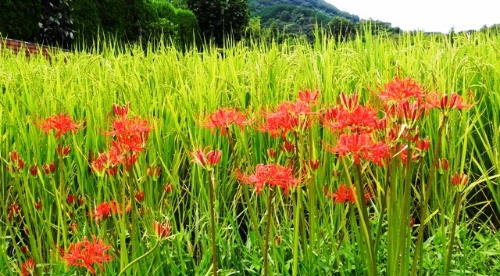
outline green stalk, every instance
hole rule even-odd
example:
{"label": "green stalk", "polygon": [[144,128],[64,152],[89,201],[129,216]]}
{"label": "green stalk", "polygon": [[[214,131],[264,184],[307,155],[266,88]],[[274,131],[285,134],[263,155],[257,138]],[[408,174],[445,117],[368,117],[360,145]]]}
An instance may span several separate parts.
{"label": "green stalk", "polygon": [[430,167],[429,177],[426,183],[422,183],[425,185],[424,197],[424,201],[421,207],[420,219],[420,223],[418,231],[418,236],[410,275],[415,276],[417,271],[416,268],[418,261],[422,259],[423,233],[426,218],[427,206],[429,201],[431,189],[431,183],[430,183],[434,176],[436,170],[436,166],[433,165],[437,163],[439,156],[440,151],[444,133],[444,129],[448,118],[445,113],[442,123],[439,128],[438,140],[434,153],[433,160]]}
{"label": "green stalk", "polygon": [[296,194],[294,208],[294,230],[293,249],[292,253],[293,257],[293,263],[292,276],[296,276],[298,272],[298,262],[299,252],[298,248],[299,240],[299,229],[301,210],[301,204],[302,200],[301,198],[302,190],[299,188],[296,189]]}
{"label": "green stalk", "polygon": [[449,241],[447,256],[445,261],[444,270],[445,276],[449,275],[450,266],[453,253],[453,247],[455,235],[456,227],[458,223],[458,220],[460,215],[462,198],[462,193],[459,191],[457,191],[455,203],[455,212],[451,230],[450,235],[450,243]]}
{"label": "green stalk", "polygon": [[364,240],[366,244],[367,248],[368,258],[367,262],[368,270],[369,275],[373,276],[377,275],[376,261],[373,243],[370,231],[370,224],[366,205],[364,201],[364,191],[362,183],[361,166],[360,164],[356,164],[356,168],[355,172],[356,178],[356,205],[360,214],[360,222],[361,226],[364,236]]}
{"label": "green stalk", "polygon": [[142,259],[143,259],[149,255],[154,252],[160,243],[159,239],[158,239],[154,246],[147,252],[135,259],[131,262],[126,265],[119,273],[118,276],[120,276],[124,274],[126,270],[127,270]]}
{"label": "green stalk", "polygon": [[272,202],[274,195],[274,189],[270,187],[270,193],[268,197],[267,206],[267,220],[264,244],[263,256],[264,258],[264,276],[268,276],[268,255],[269,241],[270,231],[272,220],[271,221],[272,215]]}
{"label": "green stalk", "polygon": [[213,169],[209,169],[210,181],[209,190],[210,202],[209,206],[210,210],[211,226],[210,232],[211,230],[211,238],[212,242],[211,246],[212,256],[212,261],[213,275],[216,276],[218,272],[217,267],[217,258],[216,239],[215,226],[216,228],[215,213],[215,194],[214,190],[215,182],[215,177]]}

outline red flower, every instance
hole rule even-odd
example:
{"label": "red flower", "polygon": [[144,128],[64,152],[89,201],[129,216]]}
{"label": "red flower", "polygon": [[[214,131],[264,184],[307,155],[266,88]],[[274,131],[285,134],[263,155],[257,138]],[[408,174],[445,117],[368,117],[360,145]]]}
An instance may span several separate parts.
{"label": "red flower", "polygon": [[68,252],[64,254],[63,258],[66,262],[68,266],[84,267],[92,274],[97,274],[93,266],[97,264],[102,271],[104,270],[103,262],[112,262],[113,257],[105,252],[112,248],[111,246],[106,244],[102,241],[93,236],[90,242],[85,236],[84,240],[70,245]]}
{"label": "red flower", "polygon": [[42,168],[46,175],[54,173],[56,168],[55,163],[56,162],[53,162],[49,164],[44,164],[43,163]]}
{"label": "red flower", "polygon": [[260,127],[260,131],[269,132],[272,137],[277,137],[281,134],[284,138],[287,132],[296,132],[311,125],[312,113],[310,107],[306,102],[300,101],[295,102],[285,101],[278,105],[273,112],[264,113],[265,123]]}
{"label": "red flower", "polygon": [[463,103],[463,98],[459,95],[457,93],[453,93],[450,95],[446,94],[440,97],[437,93],[429,93],[426,95],[427,107],[430,108],[438,108],[442,110],[449,109],[463,109],[471,107],[471,105]]}
{"label": "red flower", "polygon": [[70,154],[71,147],[69,146],[64,146],[59,144],[56,149],[56,153],[57,152],[59,156],[64,157],[68,156],[69,152]]}
{"label": "red flower", "polygon": [[39,200],[35,202],[34,205],[35,209],[40,210],[42,208],[42,204],[41,200]]}
{"label": "red flower", "polygon": [[153,229],[157,236],[162,239],[169,237],[170,234],[172,230],[172,228],[169,221],[168,220],[164,223],[163,224],[155,220],[153,223]]}
{"label": "red flower", "polygon": [[116,116],[123,117],[127,116],[129,110],[130,104],[130,103],[125,104],[127,105],[122,106],[115,104],[113,104],[113,110]]}
{"label": "red flower", "polygon": [[137,117],[135,118],[120,118],[114,121],[112,125],[113,129],[109,134],[115,137],[118,144],[116,146],[123,152],[128,152],[130,151],[136,153],[143,151],[151,128],[146,120]]}
{"label": "red flower", "polygon": [[337,190],[337,191],[333,193],[328,191],[326,193],[327,196],[333,198],[335,203],[344,203],[349,202],[354,203],[356,202],[355,197],[354,189],[351,185],[350,187],[345,186],[347,185],[341,184]]}
{"label": "red flower", "polygon": [[453,186],[462,185],[466,185],[468,181],[468,176],[466,174],[462,173],[463,174],[458,174],[456,171],[452,178],[451,177],[451,182]]}
{"label": "red flower", "polygon": [[136,200],[140,202],[143,202],[145,198],[145,192],[143,191],[139,191],[141,192],[137,192],[135,195]]}
{"label": "red flower", "polygon": [[74,194],[70,194],[68,195],[66,200],[69,205],[71,205],[75,202],[76,196]]}
{"label": "red flower", "polygon": [[238,180],[244,183],[247,183],[255,185],[257,194],[259,193],[266,183],[272,186],[278,186],[284,189],[284,193],[287,194],[290,187],[293,187],[297,185],[299,181],[294,177],[292,169],[287,167],[284,167],[278,164],[270,164],[266,165],[260,164],[256,166],[254,174],[246,176],[239,174],[238,176]]}
{"label": "red flower", "polygon": [[55,137],[57,138],[66,133],[72,131],[74,134],[78,130],[80,126],[74,123],[72,119],[69,115],[64,114],[60,114],[58,115],[52,115],[46,118],[44,122],[41,124],[41,128],[44,132],[49,133],[51,129],[56,131]]}
{"label": "red flower", "polygon": [[[347,202],[356,203],[355,190],[354,186],[349,186],[348,188],[345,184],[341,184],[337,190],[337,191],[332,193],[326,189],[325,190],[325,195],[334,199],[334,203],[345,203]],[[365,192],[364,196],[364,200],[366,204],[367,203],[371,196],[370,192]]]}
{"label": "red flower", "polygon": [[320,95],[320,93],[316,90],[317,91],[312,91],[306,90],[304,91],[300,91],[298,92],[298,96],[300,100],[305,102],[309,104],[314,103],[316,103],[318,98]]}
{"label": "red flower", "polygon": [[368,134],[363,133],[363,134],[354,133],[349,135],[341,134],[338,142],[335,147],[324,146],[326,150],[337,154],[341,157],[351,154],[353,155],[355,164],[360,164],[360,157],[368,161],[370,161],[380,166],[382,165],[382,159],[390,157],[390,150],[389,146],[382,142],[375,143]]}
{"label": "red flower", "polygon": [[149,175],[154,177],[157,178],[160,176],[161,172],[161,168],[158,166],[148,166],[147,172],[148,174]]}
{"label": "red flower", "polygon": [[390,104],[395,103],[403,102],[412,99],[417,99],[423,97],[425,91],[419,86],[417,82],[410,78],[406,78],[402,80],[396,77],[396,79],[384,85],[384,87],[378,96],[385,102]]}
{"label": "red flower", "polygon": [[204,168],[207,168],[207,164],[211,166],[215,165],[220,162],[222,151],[220,150],[213,150],[207,153],[207,150],[211,147],[206,147],[202,150],[200,146],[196,151],[192,153],[192,154],[194,158],[192,161],[200,165]]}
{"label": "red flower", "polygon": [[29,258],[28,260],[21,264],[21,274],[25,276],[30,275],[34,275],[36,266],[35,262],[33,258]]}
{"label": "red flower", "polygon": [[38,174],[38,166],[35,164],[29,167],[29,171],[32,176],[37,176]]}
{"label": "red flower", "polygon": [[120,211],[120,206],[114,201],[108,201],[110,202],[105,202],[101,203],[97,206],[93,215],[95,217],[97,224],[101,220],[105,219],[112,215],[114,213],[119,213]]}
{"label": "red flower", "polygon": [[21,170],[25,167],[25,163],[17,151],[14,150],[10,152],[9,156],[12,163],[12,170],[16,172]]}
{"label": "red flower", "polygon": [[204,125],[204,126],[208,128],[213,129],[219,128],[221,132],[221,135],[225,135],[227,130],[229,129],[232,124],[236,124],[243,131],[244,126],[250,124],[250,120],[247,120],[246,115],[238,111],[233,108],[222,108],[217,110],[213,113],[209,114]]}
{"label": "red flower", "polygon": [[357,133],[369,132],[380,127],[379,120],[375,111],[371,107],[367,107],[358,105],[351,109],[347,109],[341,106],[337,107],[332,107],[323,112],[321,116],[321,120],[323,124],[327,126],[333,130],[338,130],[342,132],[346,130],[351,130],[351,132],[359,132]]}

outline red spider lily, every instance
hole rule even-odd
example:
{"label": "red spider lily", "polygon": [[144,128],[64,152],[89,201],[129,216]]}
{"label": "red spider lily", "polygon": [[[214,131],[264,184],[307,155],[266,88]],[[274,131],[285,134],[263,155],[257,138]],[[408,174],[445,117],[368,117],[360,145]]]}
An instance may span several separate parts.
{"label": "red spider lily", "polygon": [[281,134],[284,138],[288,132],[296,132],[311,125],[311,121],[313,112],[311,111],[310,107],[306,102],[300,101],[295,102],[285,101],[278,105],[273,112],[268,112],[264,113],[265,122],[259,129],[265,132],[269,132],[272,137],[277,137]]}
{"label": "red spider lily", "polygon": [[268,149],[268,154],[270,158],[274,159],[276,156],[276,150],[275,150],[271,148]]}
{"label": "red spider lily", "polygon": [[363,134],[354,133],[349,135],[345,134],[341,134],[338,142],[335,147],[325,146],[326,150],[339,155],[341,157],[351,154],[353,155],[355,164],[360,164],[360,157],[365,160],[370,161],[380,166],[382,165],[382,159],[390,157],[390,149],[388,145],[382,142],[373,142],[372,138],[368,134],[362,133]]}
{"label": "red spider lily", "polygon": [[292,169],[287,167],[284,167],[278,164],[270,164],[266,165],[262,164],[258,164],[255,169],[255,173],[251,175],[247,176],[243,175],[239,173],[237,175],[238,180],[244,183],[255,184],[256,192],[259,193],[266,183],[272,186],[278,186],[284,189],[284,193],[287,194],[290,187],[295,187],[299,182],[294,176]]}
{"label": "red spider lily", "polygon": [[112,200],[110,201],[101,203],[97,206],[93,215],[95,217],[97,224],[101,220],[105,219],[109,217],[114,213],[121,213],[120,207],[121,206],[114,201]]}
{"label": "red spider lily", "polygon": [[376,113],[371,107],[367,107],[358,105],[350,109],[346,109],[340,106],[338,107],[332,107],[326,110],[321,114],[320,118],[323,124],[333,130],[337,130],[343,132],[346,130],[351,130],[351,132],[356,132],[361,133],[366,132],[370,132],[373,130],[378,129],[381,125],[378,118]]}
{"label": "red spider lily", "polygon": [[312,170],[317,170],[320,164],[320,161],[317,159],[313,160],[312,158],[310,161],[309,159],[309,165]]}
{"label": "red spider lily", "polygon": [[252,122],[247,119],[244,113],[238,111],[233,108],[222,108],[217,110],[213,113],[209,114],[203,126],[212,129],[220,129],[221,135],[224,136],[229,128],[233,124],[237,125],[242,131],[244,127]]}
{"label": "red spider lily", "polygon": [[41,129],[48,134],[52,130],[56,131],[55,137],[58,138],[62,135],[67,134],[65,133],[72,131],[74,134],[80,127],[79,125],[74,123],[72,118],[68,115],[64,114],[57,115],[52,115],[46,118],[44,122],[41,125]]}
{"label": "red spider lily", "polygon": [[438,162],[437,163],[436,165],[435,163],[436,168],[444,170],[448,170],[449,168],[449,161],[445,158],[439,158]]}
{"label": "red spider lily", "polygon": [[215,165],[220,162],[222,151],[220,150],[214,150],[207,152],[210,147],[206,147],[202,150],[200,146],[197,150],[192,153],[192,154],[194,158],[192,161],[200,165],[204,168],[207,168],[207,166],[211,166]]}
{"label": "red spider lily", "polygon": [[120,118],[114,121],[112,125],[113,130],[109,134],[116,137],[116,144],[115,146],[121,149],[121,152],[128,152],[130,151],[136,153],[143,151],[151,128],[146,120],[137,117],[135,118]]}
{"label": "red spider lily", "polygon": [[163,190],[166,192],[164,193],[171,193],[173,189],[173,185],[171,184],[166,184],[163,186]]}
{"label": "red spider lily", "polygon": [[56,167],[55,162],[53,162],[49,164],[44,164],[43,163],[42,168],[45,174],[50,175],[48,174],[53,174],[55,171]]}
{"label": "red spider lily", "polygon": [[66,261],[68,267],[72,266],[79,267],[84,267],[92,274],[97,274],[93,266],[96,265],[103,271],[104,269],[103,263],[112,261],[113,257],[106,252],[112,248],[112,246],[105,244],[102,240],[98,240],[94,235],[91,242],[85,236],[84,240],[70,245],[67,253],[64,253],[63,259]]}
{"label": "red spider lily", "polygon": [[462,173],[463,174],[458,174],[458,172],[454,172],[456,173],[451,177],[451,182],[453,186],[464,185],[466,185],[468,181],[468,177],[466,174]]}
{"label": "red spider lily", "polygon": [[121,106],[117,104],[113,104],[113,110],[115,115],[119,117],[123,117],[127,116],[127,115],[129,111],[130,103],[125,104],[127,105]]}
{"label": "red spider lily", "polygon": [[35,202],[34,205],[35,209],[40,210],[42,208],[42,204],[41,200],[39,200]]}
{"label": "red spider lily", "polygon": [[336,192],[330,192],[326,190],[326,196],[330,197],[334,199],[334,203],[344,203],[349,202],[354,203],[356,202],[354,190],[354,187],[352,186],[347,187],[346,185],[342,184],[341,184],[337,190]]}
{"label": "red spider lily", "polygon": [[34,164],[30,166],[29,169],[30,175],[35,176],[39,175],[38,174],[38,170],[39,172],[38,165],[36,164]]}
{"label": "red spider lily", "polygon": [[70,194],[68,195],[66,200],[69,205],[73,205],[76,199],[76,196],[74,194]]}
{"label": "red spider lily", "polygon": [[378,96],[383,101],[390,104],[394,103],[398,103],[406,101],[410,99],[418,99],[424,96],[425,91],[420,87],[416,81],[410,78],[406,78],[402,80],[396,77],[396,79],[384,85]]}
{"label": "red spider lily", "polygon": [[69,146],[64,146],[59,144],[56,149],[57,154],[62,157],[64,157],[68,156],[71,150],[71,147]]}
{"label": "red spider lily", "polygon": [[28,260],[21,264],[21,274],[25,276],[30,275],[35,275],[35,270],[36,266],[35,262],[33,258],[29,258]]}
{"label": "red spider lily", "polygon": [[10,152],[9,156],[12,163],[12,171],[16,172],[21,170],[24,169],[25,165],[25,163],[17,151],[14,150]]}
{"label": "red spider lily", "polygon": [[442,110],[449,109],[465,109],[470,107],[473,105],[465,104],[463,102],[463,98],[459,95],[457,93],[453,93],[450,95],[446,94],[440,97],[437,93],[428,93],[426,96],[427,107],[430,108],[438,108]]}
{"label": "red spider lily", "polygon": [[[336,192],[331,192],[326,189],[325,190],[325,195],[334,199],[334,203],[345,203],[347,202],[356,203],[355,190],[354,186],[349,186],[349,187],[343,184],[341,184],[337,190]],[[364,200],[366,204],[371,197],[371,195],[369,192],[365,192],[364,196]]]}
{"label": "red spider lily", "polygon": [[288,153],[293,153],[295,148],[295,145],[291,142],[287,140],[281,145],[281,149],[284,151]]}
{"label": "red spider lily", "polygon": [[23,244],[20,248],[20,251],[24,254],[26,254],[28,251],[28,247],[24,245]]}
{"label": "red spider lily", "polygon": [[359,95],[356,93],[354,93],[350,95],[348,95],[343,92],[339,94],[339,105],[340,105],[345,109],[349,110],[353,110],[358,106],[359,102]]}
{"label": "red spider lily", "polygon": [[107,173],[111,175],[116,175],[117,166],[125,163],[125,159],[122,153],[121,149],[116,141],[113,141],[112,145],[107,152],[102,153],[98,155],[98,157],[91,159],[91,166],[92,170],[97,171],[102,171],[106,170]]}
{"label": "red spider lily", "polygon": [[85,196],[81,196],[78,198],[78,202],[80,206],[84,205],[85,203]]}
{"label": "red spider lily", "polygon": [[135,196],[136,200],[139,202],[143,202],[145,198],[145,193],[144,191],[140,191],[136,193]]}
{"label": "red spider lily", "polygon": [[411,102],[407,100],[391,105],[385,105],[385,110],[388,116],[395,116],[400,119],[404,120],[409,123],[418,121],[421,117],[425,109],[425,105],[419,100]]}
{"label": "red spider lily", "polygon": [[147,173],[147,174],[156,178],[158,178],[160,176],[161,172],[161,168],[157,166],[148,166]]}
{"label": "red spider lily", "polygon": [[320,94],[316,89],[316,91],[312,91],[306,90],[304,91],[300,91],[298,92],[298,96],[300,100],[307,103],[307,104],[311,104],[316,103],[318,98],[319,98]]}
{"label": "red spider lily", "polygon": [[154,222],[153,220],[153,229],[155,233],[159,238],[163,239],[169,237],[172,230],[172,228],[169,221],[168,220],[164,223],[163,224],[155,220]]}
{"label": "red spider lily", "polygon": [[426,151],[428,150],[430,146],[430,142],[429,138],[421,139],[419,138],[416,142],[416,144],[415,145],[418,150],[422,151]]}

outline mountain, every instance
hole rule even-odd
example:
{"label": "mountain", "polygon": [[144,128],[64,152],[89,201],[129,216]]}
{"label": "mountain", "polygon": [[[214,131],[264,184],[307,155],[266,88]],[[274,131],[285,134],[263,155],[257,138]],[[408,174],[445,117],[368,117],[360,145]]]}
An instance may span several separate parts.
{"label": "mountain", "polygon": [[311,10],[319,14],[323,13],[328,16],[333,17],[340,16],[348,19],[355,23],[359,21],[359,17],[351,14],[347,12],[342,11],[338,9],[334,6],[322,0],[249,0],[248,2],[253,16],[254,15],[259,15],[264,11],[275,6],[283,6],[290,5]]}
{"label": "mountain", "polygon": [[335,17],[342,17],[354,23],[359,23],[359,17],[350,13],[339,10],[334,6],[322,0],[248,0],[251,13],[251,17],[260,17],[261,26],[282,32],[284,31],[290,34],[312,36],[314,28],[316,23],[323,26],[327,26]]}

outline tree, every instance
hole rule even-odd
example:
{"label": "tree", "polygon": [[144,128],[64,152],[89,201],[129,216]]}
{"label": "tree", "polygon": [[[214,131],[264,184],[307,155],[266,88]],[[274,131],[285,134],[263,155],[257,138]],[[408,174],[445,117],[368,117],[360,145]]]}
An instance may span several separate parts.
{"label": "tree", "polygon": [[39,23],[40,31],[37,36],[36,40],[41,43],[51,45],[63,47],[67,47],[71,46],[74,36],[75,31],[73,27],[73,20],[71,14],[70,1],[66,0],[42,0],[43,8],[40,21]]}
{"label": "tree", "polygon": [[219,46],[223,45],[225,38],[230,36],[236,40],[240,39],[244,32],[249,20],[249,8],[246,0],[186,0],[186,3],[189,9],[193,11],[197,18],[200,30],[205,38],[212,40]]}
{"label": "tree", "polygon": [[351,38],[355,35],[356,29],[356,27],[354,23],[348,19],[341,17],[335,17],[335,18],[331,20],[328,24],[328,28],[333,36],[334,37],[341,41],[343,41],[347,40]]}
{"label": "tree", "polygon": [[7,36],[11,38],[30,41],[33,41],[37,34],[38,34],[39,28],[38,24],[40,17],[42,7],[41,0],[25,0],[21,1],[17,0],[0,0],[0,32],[2,36]]}

